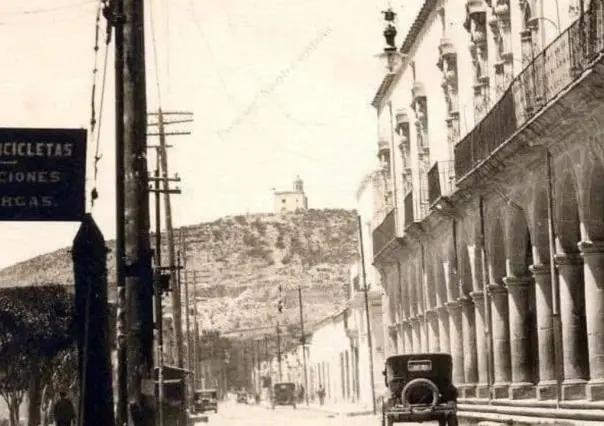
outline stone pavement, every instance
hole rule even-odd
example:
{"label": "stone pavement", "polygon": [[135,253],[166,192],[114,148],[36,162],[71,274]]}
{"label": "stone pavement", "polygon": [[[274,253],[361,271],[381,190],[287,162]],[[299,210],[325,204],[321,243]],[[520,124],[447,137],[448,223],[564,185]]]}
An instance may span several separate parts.
{"label": "stone pavement", "polygon": [[326,404],[322,405],[310,402],[308,406],[304,403],[300,403],[296,406],[301,409],[306,409],[335,415],[348,416],[369,416],[373,415],[372,407],[367,407],[361,404],[345,403]]}

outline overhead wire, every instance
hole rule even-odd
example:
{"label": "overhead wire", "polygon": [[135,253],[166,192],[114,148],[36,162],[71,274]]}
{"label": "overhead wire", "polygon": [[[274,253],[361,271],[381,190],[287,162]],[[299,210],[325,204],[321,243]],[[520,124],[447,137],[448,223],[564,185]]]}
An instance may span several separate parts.
{"label": "overhead wire", "polygon": [[95,0],[88,0],[86,1],[74,4],[53,7],[51,8],[43,8],[28,10],[13,12],[2,12],[2,16],[21,15],[28,15],[48,13],[70,9],[77,8],[94,4],[98,2]]}
{"label": "overhead wire", "polygon": [[154,64],[155,72],[155,79],[157,91],[158,101],[158,105],[161,110],[162,103],[159,74],[159,66],[158,55],[156,34],[155,29],[153,9],[153,0],[149,0],[149,16],[151,28],[151,32],[153,53]]}
{"label": "overhead wire", "polygon": [[109,46],[111,39],[111,30],[107,29],[105,40],[105,49],[103,63],[103,71],[101,83],[101,89],[98,116],[97,121],[96,104],[97,99],[96,91],[98,72],[98,57],[100,34],[100,23],[102,11],[109,7],[108,0],[99,0],[95,20],[94,55],[93,80],[91,94],[91,106],[90,135],[91,139],[95,141],[95,150],[93,168],[93,187],[91,191],[91,208],[93,208],[95,200],[99,197],[97,186],[98,176],[98,164],[102,157],[100,150],[100,140],[104,100],[106,85]]}

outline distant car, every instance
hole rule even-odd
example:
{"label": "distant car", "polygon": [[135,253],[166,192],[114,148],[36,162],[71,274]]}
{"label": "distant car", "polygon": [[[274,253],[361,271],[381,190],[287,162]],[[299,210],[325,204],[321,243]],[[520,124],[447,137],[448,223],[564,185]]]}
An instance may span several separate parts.
{"label": "distant car", "polygon": [[198,413],[198,412],[202,413],[206,411],[214,411],[216,414],[218,410],[217,403],[217,389],[199,389],[194,391],[194,395],[193,412]]}
{"label": "distant car", "polygon": [[388,393],[382,404],[382,426],[391,426],[395,423],[402,422],[420,422],[437,420],[440,426],[458,426],[457,411],[457,403],[458,391],[452,382],[452,359],[450,354],[444,353],[424,353],[422,354],[396,355],[388,358],[385,363],[385,368],[383,372]]}
{"label": "distant car", "polygon": [[290,382],[282,382],[280,383],[276,383],[273,388],[272,407],[274,410],[276,405],[291,405],[295,410],[296,406],[295,384]]}
{"label": "distant car", "polygon": [[243,403],[247,404],[248,402],[248,396],[246,392],[241,391],[237,393],[237,397],[236,398],[237,403]]}

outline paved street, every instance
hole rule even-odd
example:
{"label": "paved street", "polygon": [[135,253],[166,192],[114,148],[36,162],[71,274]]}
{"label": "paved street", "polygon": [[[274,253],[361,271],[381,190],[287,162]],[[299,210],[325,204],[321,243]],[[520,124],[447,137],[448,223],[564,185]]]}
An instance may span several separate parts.
{"label": "paved street", "polygon": [[[220,426],[340,426],[380,426],[382,422],[376,417],[371,415],[355,416],[345,416],[330,414],[300,406],[296,409],[289,407],[277,407],[273,410],[263,405],[258,406],[253,404],[247,405],[230,401],[220,404],[218,414],[208,413],[208,423],[197,423],[197,425]],[[421,424],[427,426],[438,423],[425,422]],[[408,423],[400,423],[401,426],[408,425]]]}

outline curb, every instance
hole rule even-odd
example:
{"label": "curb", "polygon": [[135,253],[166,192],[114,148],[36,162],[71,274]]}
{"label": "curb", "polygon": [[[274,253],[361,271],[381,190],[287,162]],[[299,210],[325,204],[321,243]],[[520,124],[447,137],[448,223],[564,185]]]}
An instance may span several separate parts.
{"label": "curb", "polygon": [[[372,410],[356,411],[349,412],[343,411],[339,411],[331,410],[327,408],[323,408],[307,406],[303,405],[297,405],[297,408],[300,409],[331,415],[337,415],[347,417],[351,417],[368,416],[374,414]],[[261,404],[258,406],[268,409],[272,408],[268,405]]]}
{"label": "curb", "polygon": [[355,411],[348,412],[346,411],[339,411],[327,409],[323,409],[315,407],[301,407],[301,408],[312,411],[326,413],[324,414],[338,415],[346,417],[353,417],[373,415],[373,410]]}

